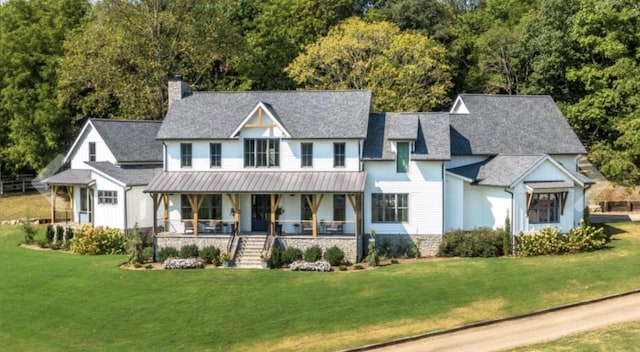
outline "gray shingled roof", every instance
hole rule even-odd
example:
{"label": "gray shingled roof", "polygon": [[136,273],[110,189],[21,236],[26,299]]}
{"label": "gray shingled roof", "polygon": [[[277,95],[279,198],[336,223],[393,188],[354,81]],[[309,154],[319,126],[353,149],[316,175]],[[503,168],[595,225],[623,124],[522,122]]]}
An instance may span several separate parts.
{"label": "gray shingled roof", "polygon": [[244,193],[348,193],[363,192],[365,187],[366,173],[353,171],[309,172],[266,171],[262,172],[225,171],[221,172],[201,171],[181,172],[160,172],[148,185],[144,192],[153,193],[220,193],[225,192]]}
{"label": "gray shingled roof", "polygon": [[90,166],[103,173],[128,186],[134,186],[147,185],[152,180],[154,176],[162,171],[162,168],[157,167],[155,168],[151,167],[147,168],[143,167],[121,167],[108,162],[85,162]]}
{"label": "gray shingled roof", "polygon": [[119,164],[148,162],[161,163],[163,158],[162,151],[163,150],[161,141],[156,140],[162,121],[122,120],[96,119],[89,120],[111,151]]}
{"label": "gray shingled roof", "polygon": [[216,92],[197,92],[172,104],[157,135],[158,139],[228,139],[253,109],[261,102],[268,106],[270,111],[277,115],[278,119],[293,138],[366,138],[367,122],[371,106],[371,91],[359,90],[357,91],[278,91]]}
{"label": "gray shingled roof", "polygon": [[459,96],[469,111],[469,114],[451,114],[451,151],[453,155],[480,155],[517,154],[527,155],[538,154],[586,154],[585,149],[550,96],[523,96],[463,94]]}
{"label": "gray shingled roof", "polygon": [[49,185],[87,185],[93,181],[92,176],[91,170],[69,169],[63,171],[45,179],[42,182]]}
{"label": "gray shingled roof", "polygon": [[455,168],[449,169],[447,171],[471,180],[478,185],[497,186],[502,186],[506,187],[511,185],[519,178],[533,167],[537,163],[546,156],[542,155],[499,155],[481,162]]}
{"label": "gray shingled roof", "polygon": [[371,114],[369,121],[368,134],[364,144],[363,159],[368,160],[395,160],[396,156],[392,149],[392,140],[406,140],[415,142],[415,150],[410,157],[414,160],[450,160],[449,123],[449,114],[445,112],[439,113],[399,113]]}

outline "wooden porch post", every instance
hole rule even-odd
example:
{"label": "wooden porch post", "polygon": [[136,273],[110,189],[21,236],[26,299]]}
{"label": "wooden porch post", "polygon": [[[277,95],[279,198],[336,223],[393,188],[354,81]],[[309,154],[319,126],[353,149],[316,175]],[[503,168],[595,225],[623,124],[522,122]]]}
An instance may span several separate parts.
{"label": "wooden porch post", "polygon": [[71,213],[71,219],[70,219],[73,223],[74,217],[74,213],[75,209],[74,202],[74,190],[73,186],[66,186],[67,193],[69,197],[69,209]]}
{"label": "wooden porch post", "polygon": [[239,234],[239,223],[240,209],[239,198],[239,194],[235,193],[237,194],[227,194],[228,197],[232,204],[233,213],[234,217],[234,236]]}
{"label": "wooden porch post", "polygon": [[163,192],[162,196],[164,205],[164,213],[163,215],[164,219],[164,230],[168,232],[169,226],[169,194]]}
{"label": "wooden porch post", "polygon": [[193,212],[193,216],[194,236],[198,236],[198,222],[199,210],[203,201],[204,197],[202,195],[194,194],[188,194],[187,197]]}
{"label": "wooden porch post", "polygon": [[55,212],[56,194],[57,186],[55,185],[51,185],[51,223],[54,224],[55,222]]}
{"label": "wooden porch post", "polygon": [[347,197],[353,209],[355,214],[356,222],[355,226],[356,236],[362,233],[362,206],[363,202],[362,198],[362,194],[348,194]]}
{"label": "wooden porch post", "polygon": [[270,217],[271,219],[270,226],[271,236],[275,236],[275,232],[276,225],[275,227],[277,209],[283,196],[275,194],[271,194],[270,197]]}
{"label": "wooden porch post", "polygon": [[310,196],[306,196],[306,199],[312,211],[312,233],[313,237],[317,237],[317,211],[321,203],[324,196],[324,194],[321,194],[319,198],[315,196],[317,195],[313,194]]}

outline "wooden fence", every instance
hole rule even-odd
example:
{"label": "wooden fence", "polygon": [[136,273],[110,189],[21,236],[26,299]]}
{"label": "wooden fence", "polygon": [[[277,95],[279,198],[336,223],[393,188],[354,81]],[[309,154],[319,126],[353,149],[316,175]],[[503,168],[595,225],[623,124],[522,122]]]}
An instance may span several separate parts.
{"label": "wooden fence", "polygon": [[20,192],[24,193],[36,190],[43,191],[48,189],[46,185],[42,183],[38,182],[34,182],[35,175],[19,175],[15,178],[0,178],[0,195],[7,193],[15,193]]}

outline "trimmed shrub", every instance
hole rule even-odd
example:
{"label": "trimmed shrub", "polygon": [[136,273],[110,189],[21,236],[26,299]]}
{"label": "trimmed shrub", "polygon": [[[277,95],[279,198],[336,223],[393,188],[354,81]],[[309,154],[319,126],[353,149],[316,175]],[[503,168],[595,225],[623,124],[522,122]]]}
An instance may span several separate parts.
{"label": "trimmed shrub", "polygon": [[278,268],[282,266],[284,264],[281,250],[278,248],[273,248],[271,254],[271,258],[272,264],[274,268]]}
{"label": "trimmed shrub", "polygon": [[57,225],[56,228],[56,241],[60,241],[59,242],[63,241],[64,237],[64,227],[60,225]]}
{"label": "trimmed shrub", "polygon": [[207,246],[201,249],[200,252],[200,256],[204,263],[209,264],[214,264],[217,266],[221,263],[219,258],[220,254],[220,250],[214,246]]}
{"label": "trimmed shrub", "polygon": [[520,234],[517,239],[517,252],[518,256],[553,255],[569,253],[568,254],[597,250],[605,246],[607,242],[607,236],[604,232],[604,228],[598,228],[584,224],[584,221],[581,226],[570,229],[569,233],[563,235],[559,233],[558,229],[549,227],[533,234]]}
{"label": "trimmed shrub", "polygon": [[364,267],[360,264],[355,264],[354,266],[354,270],[362,270],[363,268]]}
{"label": "trimmed shrub", "polygon": [[158,261],[163,262],[167,259],[171,257],[178,257],[179,252],[176,248],[172,247],[162,247],[158,253]]}
{"label": "trimmed shrub", "polygon": [[123,232],[119,229],[104,227],[93,227],[90,225],[86,224],[76,232],[74,237],[71,241],[71,249],[74,253],[81,254],[99,255],[102,254],[121,254],[125,253],[125,240]]}
{"label": "trimmed shrub", "polygon": [[438,251],[437,256],[444,257],[493,257],[502,255],[503,243],[503,234],[501,230],[499,231],[488,228],[478,228],[468,232],[460,230],[452,231],[444,235]]}
{"label": "trimmed shrub", "polygon": [[301,250],[297,248],[293,247],[289,247],[285,249],[285,250],[282,254],[282,260],[283,264],[287,264],[287,265],[293,262],[298,260],[302,260],[303,256],[303,254]]}
{"label": "trimmed shrub", "polygon": [[412,244],[408,243],[404,238],[399,238],[396,244],[395,251],[393,257],[395,258],[397,257],[406,258],[410,256],[412,249]]}
{"label": "trimmed shrub", "polygon": [[153,261],[153,248],[151,247],[144,247],[142,251],[142,258],[144,262],[149,262]]}
{"label": "trimmed shrub", "polygon": [[314,262],[320,260],[322,257],[322,250],[318,245],[314,245],[314,246],[307,248],[304,253],[304,261],[309,262]]}
{"label": "trimmed shrub", "polygon": [[414,258],[419,258],[421,257],[420,246],[421,242],[420,239],[415,239],[412,244],[411,251]]}
{"label": "trimmed shrub", "polygon": [[65,233],[65,242],[70,241],[74,236],[74,232],[73,228],[69,227],[67,227]]}
{"label": "trimmed shrub", "polygon": [[182,258],[194,258],[198,257],[198,253],[199,251],[197,245],[193,244],[191,245],[186,245],[182,246],[179,253],[179,257]]}
{"label": "trimmed shrub", "polygon": [[37,241],[37,245],[41,248],[48,248],[51,242],[46,239],[42,239]]}
{"label": "trimmed shrub", "polygon": [[347,271],[348,269],[346,265],[342,264],[340,264],[339,269],[341,271]]}
{"label": "trimmed shrub", "polygon": [[341,265],[343,262],[345,254],[344,253],[339,247],[335,246],[334,246],[327,249],[324,254],[324,259],[326,260],[333,266]]}
{"label": "trimmed shrub", "polygon": [[55,236],[55,232],[54,227],[52,224],[48,224],[46,229],[45,236],[46,240],[49,242],[53,242]]}
{"label": "trimmed shrub", "polygon": [[393,254],[391,241],[389,237],[384,237],[380,242],[380,243],[377,247],[377,251],[379,256],[385,258],[392,257]]}

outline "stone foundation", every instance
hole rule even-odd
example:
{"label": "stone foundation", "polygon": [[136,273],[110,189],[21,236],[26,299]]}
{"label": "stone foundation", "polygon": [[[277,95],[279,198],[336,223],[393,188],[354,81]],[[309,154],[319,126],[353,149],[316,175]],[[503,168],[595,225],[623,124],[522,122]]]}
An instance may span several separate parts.
{"label": "stone foundation", "polygon": [[[416,241],[419,241],[420,255],[423,257],[430,256],[434,256],[437,254],[439,246],[442,240],[442,235],[426,234],[408,235],[410,234],[386,234],[376,233],[375,238],[377,247],[380,248],[381,244],[387,241],[390,243],[392,251],[396,252],[399,246],[411,249]],[[369,235],[365,235],[364,249],[368,248]]]}
{"label": "stone foundation", "polygon": [[351,263],[356,263],[361,259],[359,255],[359,249],[361,248],[358,239],[354,236],[319,236],[315,237],[305,236],[292,236],[289,235],[277,237],[277,245],[283,249],[290,247],[298,248],[304,252],[308,248],[317,245],[324,251],[329,248],[336,246],[342,250],[345,254],[345,260]]}
{"label": "stone foundation", "polygon": [[198,236],[173,234],[163,234],[154,236],[154,255],[159,252],[160,249],[166,247],[172,247],[178,250],[185,245],[191,245],[195,244],[200,249],[209,246],[214,246],[220,249],[221,254],[222,253],[226,252],[230,237],[230,235],[202,235]]}

